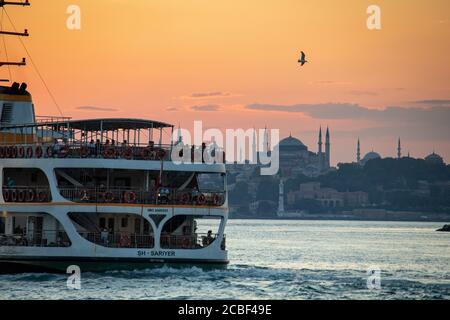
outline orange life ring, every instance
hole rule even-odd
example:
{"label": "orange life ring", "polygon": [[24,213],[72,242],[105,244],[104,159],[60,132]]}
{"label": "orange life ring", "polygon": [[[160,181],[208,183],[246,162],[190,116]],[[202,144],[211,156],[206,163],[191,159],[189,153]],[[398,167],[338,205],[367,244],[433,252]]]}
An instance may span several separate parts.
{"label": "orange life ring", "polygon": [[47,147],[46,152],[47,157],[52,158],[54,155],[54,151],[52,146],[48,146],[50,147]]}
{"label": "orange life ring", "polygon": [[198,194],[197,200],[197,204],[200,205],[205,205],[206,203],[206,196],[204,194],[200,194],[199,196]]}
{"label": "orange life ring", "polygon": [[43,191],[40,191],[38,194],[38,201],[40,202],[44,202],[48,200],[48,196],[47,192]]}
{"label": "orange life ring", "polygon": [[107,191],[107,192],[102,193],[102,197],[105,203],[109,203],[113,202],[115,198],[114,199],[114,195],[111,191]]}
{"label": "orange life ring", "polygon": [[124,197],[124,201],[127,203],[135,203],[137,199],[137,196],[135,192],[131,191],[127,191],[126,193],[125,191]]}
{"label": "orange life ring", "polygon": [[10,200],[10,191],[8,190],[3,190],[3,198],[4,202],[9,202]]}
{"label": "orange life ring", "polygon": [[10,157],[12,158],[16,158],[17,156],[17,148],[16,146],[12,146],[11,148],[10,146]]}
{"label": "orange life ring", "polygon": [[17,202],[18,197],[17,192],[16,190],[11,190],[10,192],[10,196],[11,202]]}
{"label": "orange life ring", "polygon": [[38,159],[42,157],[43,153],[42,147],[41,146],[37,146],[35,152],[35,154]]}
{"label": "orange life ring", "polygon": [[20,158],[24,158],[25,156],[25,151],[24,147],[19,147],[17,153],[17,157]]}
{"label": "orange life ring", "polygon": [[221,206],[223,203],[223,199],[221,194],[215,194],[213,198],[213,202],[215,206]]}
{"label": "orange life ring", "polygon": [[35,195],[36,197],[35,191],[32,189],[30,189],[26,191],[25,201],[28,202],[33,202],[35,199]]}
{"label": "orange life ring", "polygon": [[26,151],[26,154],[27,158],[32,158],[33,156],[33,148],[30,146],[29,146]]}
{"label": "orange life ring", "polygon": [[24,202],[26,197],[26,195],[25,190],[20,190],[19,189],[17,198],[18,202]]}
{"label": "orange life ring", "polygon": [[190,198],[191,198],[189,193],[183,193],[181,197],[181,200],[182,204],[186,204],[190,202]]}

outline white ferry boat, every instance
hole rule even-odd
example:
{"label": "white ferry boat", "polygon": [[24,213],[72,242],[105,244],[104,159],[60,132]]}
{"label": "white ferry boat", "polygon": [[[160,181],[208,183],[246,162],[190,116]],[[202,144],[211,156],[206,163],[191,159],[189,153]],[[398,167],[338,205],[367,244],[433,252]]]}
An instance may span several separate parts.
{"label": "white ferry boat", "polygon": [[[170,160],[174,142],[163,144],[163,134],[173,134],[174,126],[162,122],[138,119],[105,119],[73,120],[69,118],[36,117],[31,95],[27,90],[27,85],[16,83],[0,88],[0,272],[57,271],[66,272],[67,266],[76,265],[83,271],[100,271],[112,269],[147,267],[151,265],[165,263],[195,263],[228,264],[224,230],[228,216],[228,203],[226,187],[226,172],[224,163],[207,164],[203,161],[176,164]],[[193,160],[196,152],[205,150],[204,145],[190,148]],[[0,62],[0,66],[27,64],[25,59],[18,63]],[[3,34],[28,35],[27,30],[23,34],[2,31]],[[30,5],[28,0],[20,5]],[[13,2],[2,2],[2,6]]]}

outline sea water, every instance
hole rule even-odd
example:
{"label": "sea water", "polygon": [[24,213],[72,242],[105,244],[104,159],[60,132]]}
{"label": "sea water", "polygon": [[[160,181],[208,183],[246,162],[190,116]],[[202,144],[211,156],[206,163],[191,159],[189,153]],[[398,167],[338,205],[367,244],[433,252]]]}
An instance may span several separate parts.
{"label": "sea water", "polygon": [[38,274],[0,275],[0,299],[450,299],[450,233],[434,231],[443,225],[441,223],[334,221],[230,220],[226,230],[230,264],[226,268],[216,268],[201,266],[163,266],[137,271],[112,271],[104,273],[81,273],[81,290],[69,289],[66,284],[68,276],[59,274]]}

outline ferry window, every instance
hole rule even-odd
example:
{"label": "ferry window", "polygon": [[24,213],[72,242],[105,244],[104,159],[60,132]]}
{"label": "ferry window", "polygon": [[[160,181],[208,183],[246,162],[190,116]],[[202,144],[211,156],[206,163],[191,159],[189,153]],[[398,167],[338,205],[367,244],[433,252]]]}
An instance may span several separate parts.
{"label": "ferry window", "polygon": [[204,192],[223,192],[225,188],[224,182],[225,180],[225,174],[221,173],[198,173],[197,176],[197,180],[199,191]]}
{"label": "ferry window", "polygon": [[143,229],[143,233],[145,234],[149,234],[150,232],[150,223],[146,220],[144,220]]}
{"label": "ferry window", "polygon": [[106,219],[104,218],[100,218],[99,223],[99,227],[102,229],[106,228]]}
{"label": "ferry window", "polygon": [[5,232],[5,219],[4,217],[0,217],[0,234],[4,234]]}
{"label": "ferry window", "polygon": [[123,228],[127,228],[128,226],[128,218],[122,218],[121,221],[121,227]]}
{"label": "ferry window", "polygon": [[141,219],[135,219],[135,233],[140,234],[141,230]]}

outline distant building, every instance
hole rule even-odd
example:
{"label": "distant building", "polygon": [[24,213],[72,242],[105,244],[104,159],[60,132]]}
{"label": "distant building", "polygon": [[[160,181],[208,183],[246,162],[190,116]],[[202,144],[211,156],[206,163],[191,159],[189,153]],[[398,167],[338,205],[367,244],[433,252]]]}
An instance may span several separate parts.
{"label": "distant building", "polygon": [[443,158],[439,155],[434,152],[426,157],[425,156],[425,161],[426,161],[430,163],[443,165],[445,164]]}
{"label": "distant building", "polygon": [[322,173],[329,171],[331,167],[330,163],[331,159],[331,149],[330,132],[328,127],[326,131],[325,144],[325,152],[323,147],[322,128],[320,128],[318,142],[318,152],[316,153],[309,151],[308,147],[300,140],[291,135],[288,137],[280,141],[278,146],[280,161],[280,169],[282,176],[289,176],[295,174],[303,174],[309,176],[316,176]]}
{"label": "distant building", "polygon": [[288,205],[294,205],[298,201],[302,199],[316,200],[324,207],[332,208],[343,207],[360,207],[369,204],[368,193],[360,191],[352,192],[340,192],[331,188],[322,188],[319,182],[300,183],[299,190],[290,192],[287,197],[287,201]]}

